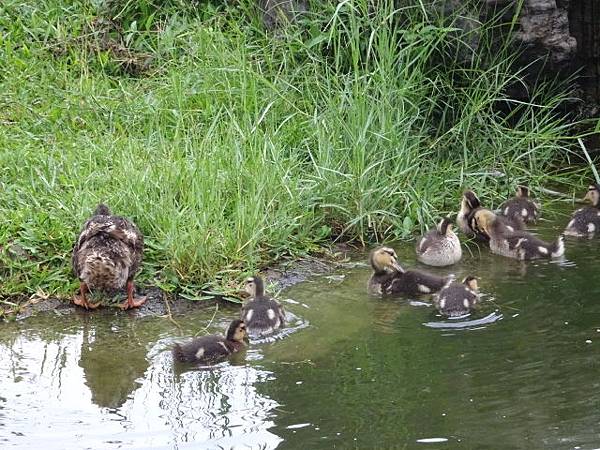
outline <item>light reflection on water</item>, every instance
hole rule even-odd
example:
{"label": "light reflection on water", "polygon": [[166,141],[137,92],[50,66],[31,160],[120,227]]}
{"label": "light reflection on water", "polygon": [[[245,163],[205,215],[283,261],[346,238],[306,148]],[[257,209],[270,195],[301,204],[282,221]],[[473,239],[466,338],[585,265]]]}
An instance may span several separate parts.
{"label": "light reflection on water", "polygon": [[45,340],[37,333],[24,332],[11,342],[0,345],[0,372],[3,389],[0,413],[2,447],[35,448],[103,448],[128,446],[143,447],[161,446],[183,448],[189,443],[207,448],[233,448],[235,443],[243,442],[249,448],[274,449],[282,439],[268,430],[273,427],[272,412],[278,405],[276,401],[257,391],[256,385],[274,378],[272,373],[250,365],[223,363],[207,370],[188,368],[184,372],[173,366],[169,351],[162,351],[171,344],[172,338],[160,339],[147,353],[157,355],[147,361],[145,346],[136,335],[134,325],[127,333],[118,328],[133,325],[125,319],[112,326],[84,324],[79,330]]}

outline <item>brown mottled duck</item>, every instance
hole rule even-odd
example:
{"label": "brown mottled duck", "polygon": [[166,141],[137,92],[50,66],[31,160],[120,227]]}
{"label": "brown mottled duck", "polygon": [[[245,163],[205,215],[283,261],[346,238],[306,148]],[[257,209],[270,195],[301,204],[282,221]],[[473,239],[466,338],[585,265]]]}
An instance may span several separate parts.
{"label": "brown mottled duck", "polygon": [[137,226],[130,220],[123,217],[112,215],[107,205],[99,204],[92,217],[86,221],[74,246],[72,258],[73,271],[80,281],[79,294],[74,295],[74,303],[87,309],[96,309],[101,303],[93,303],[88,299],[89,294],[95,294],[99,292],[107,298],[111,298],[124,289],[127,293],[127,299],[119,306],[123,309],[135,308],[141,306],[147,298],[134,296],[135,288],[133,279],[140,268],[143,252],[143,236]]}

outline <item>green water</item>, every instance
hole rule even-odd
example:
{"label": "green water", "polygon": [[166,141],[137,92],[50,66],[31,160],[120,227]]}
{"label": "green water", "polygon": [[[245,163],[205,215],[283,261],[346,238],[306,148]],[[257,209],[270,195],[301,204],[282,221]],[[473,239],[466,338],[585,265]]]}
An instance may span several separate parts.
{"label": "green water", "polygon": [[[133,314],[103,311],[73,314],[45,314],[25,321],[0,325],[0,448],[62,449],[161,448],[291,448],[317,449],[344,448],[585,449],[600,448],[600,279],[597,268],[600,240],[588,241],[567,240],[567,259],[558,263],[538,262],[524,264],[469,247],[461,264],[438,273],[477,274],[484,297],[480,309],[459,328],[436,328],[443,319],[429,306],[406,299],[373,299],[364,292],[369,269],[361,265],[337,271],[334,277],[317,277],[281,292],[285,307],[302,320],[294,322],[296,329],[281,339],[253,344],[245,354],[209,370],[175,370],[168,351],[174,341],[191,336],[203,328],[214,314],[213,308],[177,318],[183,332],[165,318],[138,318]],[[209,330],[221,332],[237,310],[220,308]],[[415,265],[413,245],[396,246],[402,262]],[[548,224],[540,232],[546,238],[556,233]],[[485,324],[467,321],[487,317]]]}

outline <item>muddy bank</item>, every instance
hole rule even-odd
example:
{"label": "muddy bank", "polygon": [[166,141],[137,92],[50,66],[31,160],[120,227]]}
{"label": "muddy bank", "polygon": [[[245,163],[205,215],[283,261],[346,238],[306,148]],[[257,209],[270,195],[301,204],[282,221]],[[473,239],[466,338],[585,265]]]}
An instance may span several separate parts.
{"label": "muddy bank", "polygon": [[[102,307],[94,311],[86,311],[82,308],[74,305],[68,299],[55,297],[42,298],[34,296],[10,299],[0,306],[0,319],[11,320],[22,320],[38,314],[49,313],[58,315],[79,314],[113,314],[117,313],[130,314],[140,318],[152,316],[176,316],[200,309],[214,306],[215,302],[226,307],[236,307],[235,303],[216,296],[214,300],[188,300],[176,294],[169,294],[156,287],[140,287],[139,294],[147,296],[147,301],[138,309],[122,312],[116,307]],[[338,245],[333,252],[327,254],[322,258],[315,258],[311,257],[292,260],[283,260],[260,271],[261,276],[277,291],[301,282],[314,275],[325,274],[348,265],[351,254],[357,253],[358,249],[344,245]]]}

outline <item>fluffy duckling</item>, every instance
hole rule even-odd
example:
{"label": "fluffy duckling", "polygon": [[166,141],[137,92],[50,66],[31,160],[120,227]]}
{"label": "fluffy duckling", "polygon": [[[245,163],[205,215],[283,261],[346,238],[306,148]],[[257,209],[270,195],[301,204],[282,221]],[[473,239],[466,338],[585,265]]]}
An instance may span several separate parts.
{"label": "fluffy duckling", "polygon": [[[459,228],[469,237],[474,237],[482,241],[487,242],[490,238],[486,232],[474,226],[473,221],[475,214],[482,210],[491,211],[482,207],[479,199],[473,191],[468,190],[464,192],[461,202],[461,206],[456,218]],[[524,230],[524,222],[518,218],[510,218],[499,216],[498,221],[502,223],[509,231]]]}
{"label": "fluffy duckling", "polygon": [[93,215],[84,225],[74,246],[72,258],[72,265],[74,273],[80,280],[80,294],[74,296],[74,303],[87,309],[93,309],[98,307],[99,303],[93,304],[85,297],[88,292],[100,291],[108,295],[113,295],[125,287],[127,291],[127,300],[119,306],[123,309],[127,309],[141,306],[145,301],[145,297],[134,297],[135,288],[133,279],[140,267],[143,254],[143,236],[137,226],[130,220],[126,218],[112,215],[107,205],[99,204]]}
{"label": "fluffy duckling", "polygon": [[444,315],[451,317],[455,317],[464,315],[470,312],[475,306],[479,299],[477,278],[468,275],[461,283],[451,280],[437,293],[434,296],[434,303],[439,312]]}
{"label": "fluffy duckling", "polygon": [[555,243],[548,243],[525,231],[520,230],[510,231],[502,221],[498,220],[499,216],[488,210],[482,210],[477,212],[473,218],[473,223],[476,228],[483,231],[490,236],[490,248],[493,253],[521,260],[527,260],[541,258],[556,258],[562,256],[565,250],[563,237],[561,234]]}
{"label": "fluffy duckling", "polygon": [[570,221],[568,224],[564,233],[571,236],[592,238],[596,232],[600,231],[600,184],[594,184],[589,186],[588,191],[583,199],[591,201],[592,205],[579,209],[574,212]]}
{"label": "fluffy duckling", "polygon": [[470,227],[470,218],[478,209],[482,208],[480,200],[473,191],[468,190],[463,193],[461,201],[461,205],[458,213],[456,219],[457,224],[460,230],[466,235],[470,237],[476,237],[476,232]]}
{"label": "fluffy duckling", "polygon": [[462,251],[458,237],[452,229],[453,225],[451,219],[446,217],[438,224],[437,228],[429,231],[419,240],[416,247],[417,259],[422,263],[433,266],[444,266],[451,265],[459,261],[462,256]]}
{"label": "fluffy duckling", "polygon": [[265,295],[264,290],[264,284],[262,278],[258,276],[252,276],[247,279],[245,285],[245,291],[252,297],[244,305],[241,312],[241,318],[246,322],[249,333],[263,335],[271,333],[285,324],[285,313],[281,304],[275,300]]}
{"label": "fluffy duckling", "polygon": [[172,351],[173,358],[177,361],[187,363],[201,363],[203,364],[216,362],[223,359],[232,354],[238,352],[246,346],[245,340],[247,336],[246,326],[243,320],[233,320],[228,329],[226,336],[216,335],[210,335],[201,337],[184,344],[176,344]]}
{"label": "fluffy duckling", "polygon": [[373,295],[386,295],[403,294],[412,295],[433,293],[441,289],[446,283],[448,279],[424,272],[415,270],[404,270],[397,261],[397,256],[394,250],[389,247],[380,247],[371,252],[369,259],[373,272],[368,282],[368,292]]}
{"label": "fluffy duckling", "polygon": [[529,196],[529,189],[525,186],[517,186],[516,196],[508,200],[501,205],[500,208],[502,215],[510,219],[517,220],[521,220],[525,223],[532,223],[536,221],[539,215],[540,205],[534,201]]}

